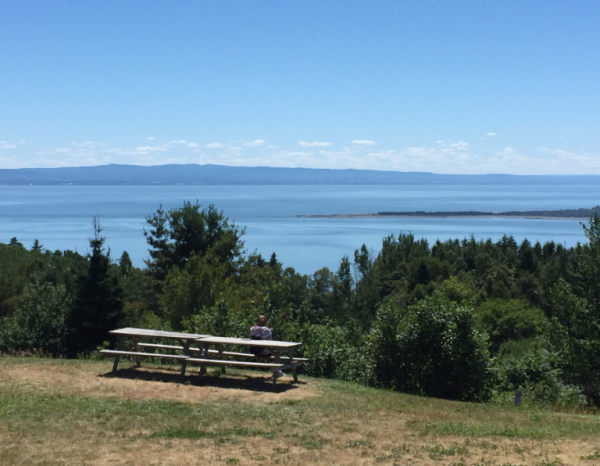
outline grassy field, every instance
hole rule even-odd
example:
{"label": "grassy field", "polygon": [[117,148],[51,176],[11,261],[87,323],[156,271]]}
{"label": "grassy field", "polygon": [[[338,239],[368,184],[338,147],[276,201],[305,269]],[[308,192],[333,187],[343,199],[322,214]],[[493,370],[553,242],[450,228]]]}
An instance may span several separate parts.
{"label": "grassy field", "polygon": [[112,362],[67,361],[29,358],[0,357],[0,465],[199,465],[203,464],[240,465],[302,464],[461,465],[550,465],[565,464],[600,465],[600,416],[556,413],[531,406],[516,408],[510,405],[461,403],[422,398],[340,382],[300,377],[301,384],[293,385],[290,377],[282,378],[274,388],[270,382],[270,373],[233,371],[224,376],[214,371],[202,380],[191,374],[181,383],[178,377],[179,367],[145,365],[140,370],[125,361],[116,375],[111,373]]}

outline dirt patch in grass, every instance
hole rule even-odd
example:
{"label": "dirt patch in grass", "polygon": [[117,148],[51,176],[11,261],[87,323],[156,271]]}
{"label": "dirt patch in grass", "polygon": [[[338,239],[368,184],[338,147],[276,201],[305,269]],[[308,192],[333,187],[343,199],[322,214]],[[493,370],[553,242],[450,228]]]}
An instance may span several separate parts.
{"label": "dirt patch in grass", "polygon": [[220,375],[216,370],[201,379],[196,375],[180,379],[179,374],[180,368],[167,366],[150,366],[132,369],[127,366],[113,374],[109,365],[99,363],[87,365],[49,365],[43,364],[5,365],[0,373],[0,381],[24,382],[34,384],[52,392],[58,392],[67,396],[114,397],[131,400],[160,400],[190,403],[207,402],[217,400],[235,400],[260,403],[287,400],[299,400],[319,395],[319,383],[312,380],[308,383],[301,380],[299,384],[294,384],[291,375],[279,379],[274,387],[270,373],[235,371],[226,375]]}

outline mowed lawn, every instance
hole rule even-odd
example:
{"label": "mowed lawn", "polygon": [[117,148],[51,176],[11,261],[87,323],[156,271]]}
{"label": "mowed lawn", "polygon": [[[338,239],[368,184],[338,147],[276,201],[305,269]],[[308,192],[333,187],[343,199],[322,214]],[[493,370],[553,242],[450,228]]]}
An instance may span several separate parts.
{"label": "mowed lawn", "polygon": [[178,378],[179,366],[144,365],[136,370],[130,362],[124,362],[117,374],[111,374],[112,362],[69,361],[29,358],[0,357],[0,465],[170,465],[215,464],[232,465],[311,464],[452,465],[565,464],[600,465],[600,417],[588,414],[558,413],[526,405],[518,409],[510,405],[462,403],[416,397],[383,390],[370,389],[355,384],[300,376],[300,384],[292,384],[291,376],[285,377],[273,388],[268,372],[230,371],[222,376],[217,368],[201,381],[194,367],[183,381]]}

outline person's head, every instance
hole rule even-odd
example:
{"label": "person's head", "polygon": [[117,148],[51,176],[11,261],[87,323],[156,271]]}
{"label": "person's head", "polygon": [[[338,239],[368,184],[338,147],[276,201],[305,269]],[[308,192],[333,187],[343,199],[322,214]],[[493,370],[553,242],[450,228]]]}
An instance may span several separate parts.
{"label": "person's head", "polygon": [[257,319],[256,320],[256,325],[263,327],[268,327],[268,322],[267,318],[263,315],[259,315]]}

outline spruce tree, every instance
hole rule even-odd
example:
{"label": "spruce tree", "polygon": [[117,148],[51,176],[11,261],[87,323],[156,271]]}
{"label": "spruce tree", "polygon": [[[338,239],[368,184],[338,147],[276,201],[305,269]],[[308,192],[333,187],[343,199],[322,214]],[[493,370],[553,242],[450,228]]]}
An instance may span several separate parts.
{"label": "spruce tree", "polygon": [[92,251],[87,272],[78,278],[78,293],[75,305],[70,318],[68,345],[70,355],[74,356],[81,353],[87,354],[105,341],[109,340],[109,331],[115,329],[123,316],[123,290],[116,273],[111,273],[110,251],[105,255],[104,248],[105,238],[101,236],[102,229],[98,217],[93,218],[94,237],[89,240]]}

